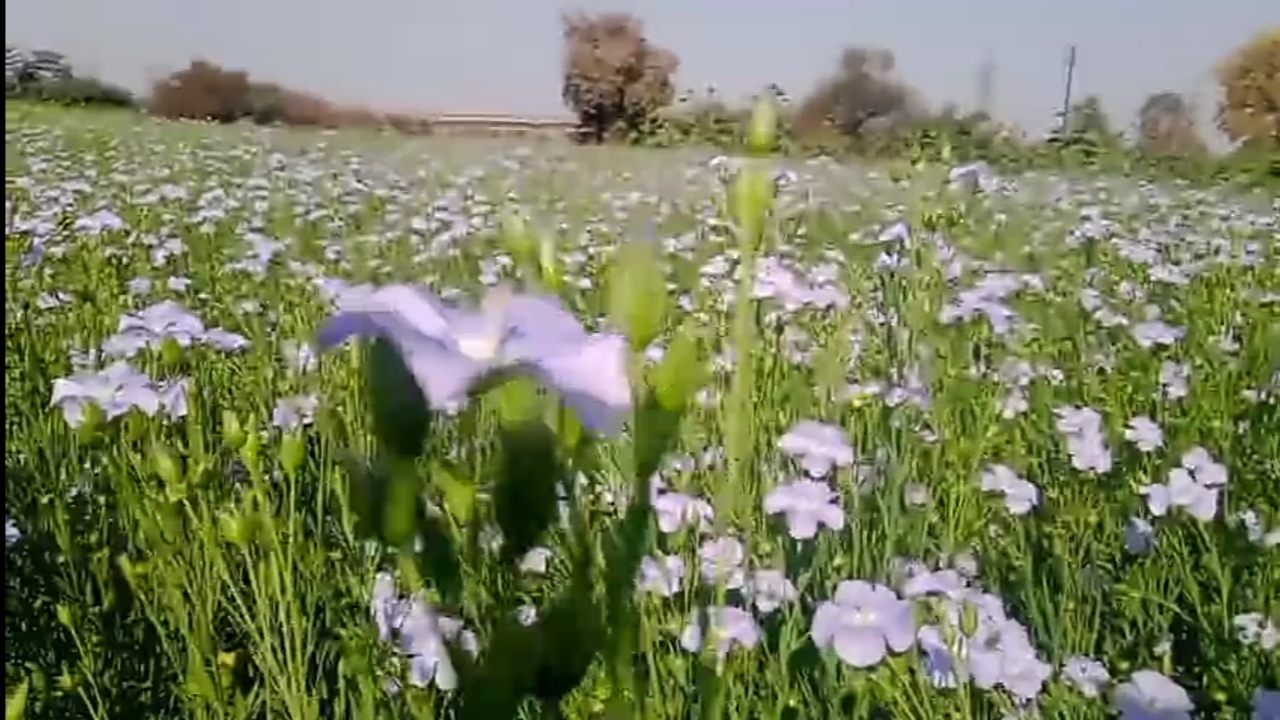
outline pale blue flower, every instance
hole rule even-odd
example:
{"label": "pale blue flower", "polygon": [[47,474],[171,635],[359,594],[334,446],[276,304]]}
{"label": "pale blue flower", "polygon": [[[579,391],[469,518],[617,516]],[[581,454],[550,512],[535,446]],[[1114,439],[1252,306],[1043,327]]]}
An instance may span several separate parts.
{"label": "pale blue flower", "polygon": [[1125,530],[1125,545],[1126,551],[1132,554],[1140,555],[1149,553],[1154,549],[1156,542],[1155,528],[1146,520],[1137,516],[1129,518]]}
{"label": "pale blue flower", "polygon": [[836,531],[843,529],[846,517],[840,505],[838,496],[827,483],[819,480],[802,479],[790,482],[774,489],[767,494],[763,502],[763,509],[768,515],[781,514],[785,516],[791,537],[797,539],[810,539],[815,536],[820,526],[824,525]]}
{"label": "pale blue flower", "polygon": [[1072,656],[1065,661],[1061,674],[1064,680],[1073,686],[1086,697],[1093,698],[1099,697],[1104,686],[1110,682],[1111,677],[1105,666],[1100,662],[1092,658],[1081,656]]}
{"label": "pale blue flower", "polygon": [[1159,425],[1146,416],[1136,416],[1130,420],[1124,434],[1126,439],[1135,445],[1140,451],[1149,453],[1163,446],[1164,442],[1163,432]]}
{"label": "pale blue flower", "polygon": [[684,559],[679,556],[660,555],[656,557],[648,556],[641,560],[637,582],[640,591],[656,594],[665,597],[670,597],[678,593],[684,582],[686,571]]}
{"label": "pale blue flower", "polygon": [[1253,695],[1253,720],[1280,720],[1280,691],[1260,688]]}
{"label": "pale blue flower", "polygon": [[987,492],[996,492],[1003,495],[1006,508],[1013,515],[1025,515],[1039,504],[1039,490],[1035,485],[1021,478],[1010,468],[1001,464],[990,465],[981,475],[981,488]]}
{"label": "pale blue flower", "polygon": [[779,441],[778,446],[782,452],[800,461],[802,467],[813,477],[821,477],[830,473],[834,467],[848,467],[854,463],[854,453],[844,430],[837,426],[806,420],[796,423]]}
{"label": "pale blue flower", "polygon": [[738,539],[728,536],[706,540],[699,549],[701,572],[704,581],[712,585],[723,585],[726,589],[733,590],[741,588],[745,581],[745,573],[742,566],[746,558],[745,548]]}
{"label": "pale blue flower", "polygon": [[1128,682],[1123,683],[1116,688],[1113,703],[1122,720],[1190,720],[1194,706],[1186,690],[1161,673],[1150,670],[1141,670],[1134,673]]}
{"label": "pale blue flower", "polygon": [[615,335],[592,335],[554,298],[494,291],[487,295],[482,309],[475,311],[451,306],[427,291],[397,284],[342,303],[339,311],[319,330],[319,348],[331,348],[354,336],[380,337],[394,344],[430,403],[440,410],[465,405],[469,392],[485,377],[504,368],[525,372],[557,391],[588,428],[603,433],[617,432],[631,411],[631,390],[628,372],[629,355],[625,339]]}
{"label": "pale blue flower", "polygon": [[319,398],[314,393],[282,398],[277,401],[272,413],[272,423],[275,427],[287,431],[295,430],[312,424],[319,406]]}
{"label": "pale blue flower", "polygon": [[161,408],[161,397],[150,378],[121,361],[112,364],[100,371],[87,371],[53,381],[51,405],[60,408],[67,423],[73,427],[79,427],[86,419],[90,406],[100,409],[107,420],[112,420],[136,408],[147,415],[153,415]]}
{"label": "pale blue flower", "polygon": [[760,569],[751,573],[748,581],[743,590],[744,597],[751,602],[762,615],[767,615],[773,612],[785,603],[795,600],[798,596],[797,589],[781,570],[769,569]]}
{"label": "pale blue flower", "polygon": [[130,358],[143,349],[159,349],[165,341],[172,341],[181,347],[188,347],[203,338],[205,331],[204,323],[196,316],[175,302],[167,300],[150,306],[136,314],[125,314],[120,319],[117,333],[104,341],[102,347],[104,353],[110,356]]}
{"label": "pale blue flower", "polygon": [[840,583],[833,599],[820,604],[814,615],[811,628],[811,636],[818,649],[833,649],[841,660],[854,667],[864,668],[876,665],[890,652],[904,652],[914,643],[916,635],[914,611],[910,603],[901,599],[888,587],[860,580],[848,580]]}
{"label": "pale blue flower", "polygon": [[656,493],[652,500],[652,506],[657,519],[660,531],[666,534],[671,534],[688,527],[698,530],[705,529],[714,518],[714,512],[712,506],[704,500],[679,492]]}
{"label": "pale blue flower", "polygon": [[534,575],[543,575],[547,572],[549,560],[552,556],[552,551],[548,548],[540,546],[535,546],[526,552],[519,562],[519,567],[522,572]]}
{"label": "pale blue flower", "polygon": [[759,644],[761,637],[761,630],[750,613],[740,608],[731,606],[718,606],[705,608],[706,626],[704,629],[702,612],[694,612],[681,634],[680,641],[682,647],[689,652],[699,652],[705,649],[712,649],[718,660],[722,661],[733,648],[752,648]]}

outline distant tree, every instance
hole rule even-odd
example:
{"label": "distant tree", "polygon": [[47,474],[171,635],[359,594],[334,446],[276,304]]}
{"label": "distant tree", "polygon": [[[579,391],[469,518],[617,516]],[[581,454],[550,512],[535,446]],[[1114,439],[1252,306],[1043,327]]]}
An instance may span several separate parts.
{"label": "distant tree", "polygon": [[76,74],[63,54],[48,50],[38,50],[28,53],[12,45],[6,45],[6,97],[77,106],[97,106],[123,108],[136,108],[136,99],[127,89],[95,78]]}
{"label": "distant tree", "polygon": [[1112,137],[1114,133],[1112,123],[1099,96],[1091,94],[1086,96],[1071,106],[1066,123],[1066,135],[1070,137],[1089,135],[1099,139]]}
{"label": "distant tree", "polygon": [[566,104],[578,117],[583,138],[601,143],[612,133],[637,131],[661,108],[671,103],[675,95],[673,78],[679,64],[676,54],[651,43],[644,34],[641,20],[623,12],[597,15],[572,14],[563,16],[563,35],[565,46],[562,97]]}
{"label": "distant tree", "polygon": [[1177,156],[1199,156],[1207,153],[1207,147],[1197,133],[1193,110],[1184,97],[1175,92],[1166,91],[1150,94],[1138,112],[1137,125],[1138,133],[1137,148],[1145,154]]}
{"label": "distant tree", "polygon": [[240,120],[251,112],[251,85],[247,72],[225,69],[211,62],[196,59],[187,68],[173,73],[153,85],[149,106],[151,112],[162,117],[207,120],[226,123]]}
{"label": "distant tree", "polygon": [[797,134],[804,135],[819,131],[829,126],[850,139],[864,139],[870,136],[880,135],[924,114],[924,105],[919,93],[895,74],[895,56],[888,50],[876,48],[850,47],[842,53],[837,71],[832,77],[823,82],[799,105],[795,120]]}
{"label": "distant tree", "polygon": [[1230,140],[1251,148],[1274,150],[1280,149],[1280,26],[1263,32],[1237,49],[1218,66],[1216,73],[1221,92],[1216,118],[1218,127]]}

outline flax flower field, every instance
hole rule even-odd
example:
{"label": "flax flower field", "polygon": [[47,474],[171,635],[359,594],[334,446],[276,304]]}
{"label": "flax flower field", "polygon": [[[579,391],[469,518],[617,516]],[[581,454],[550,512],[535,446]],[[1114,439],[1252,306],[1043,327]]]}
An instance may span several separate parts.
{"label": "flax flower field", "polygon": [[715,157],[692,150],[669,152],[155,123],[122,116],[6,108],[5,392],[7,717],[112,719],[533,718],[1278,719],[1280,703],[1280,201],[1121,177],[998,176],[979,164],[959,168]]}

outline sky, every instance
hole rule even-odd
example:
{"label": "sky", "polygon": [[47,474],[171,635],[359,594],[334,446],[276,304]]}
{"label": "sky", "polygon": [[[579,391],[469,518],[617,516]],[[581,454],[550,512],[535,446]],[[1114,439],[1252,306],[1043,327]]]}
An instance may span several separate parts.
{"label": "sky", "polygon": [[1215,62],[1261,29],[1280,24],[1280,4],[1274,0],[1078,0],[1056,3],[1043,0],[789,0],[580,0],[576,4],[553,0],[345,0],[5,0],[6,44],[62,51],[80,71],[140,89],[197,56],[249,71],[253,77],[386,111],[567,115],[558,93],[563,50],[559,18],[563,10],[628,11],[643,19],[649,40],[675,51],[682,61],[676,80],[681,88],[715,87],[725,99],[746,98],[772,81],[798,98],[833,71],[842,48],[851,45],[881,46],[894,51],[900,73],[935,105],[953,101],[965,109],[979,106],[981,66],[992,63],[991,106],[996,115],[1035,133],[1049,128],[1062,99],[1066,47],[1078,46],[1074,93],[1099,95],[1114,122],[1128,126],[1147,93],[1168,90],[1186,93],[1206,117],[1216,96],[1210,73]]}

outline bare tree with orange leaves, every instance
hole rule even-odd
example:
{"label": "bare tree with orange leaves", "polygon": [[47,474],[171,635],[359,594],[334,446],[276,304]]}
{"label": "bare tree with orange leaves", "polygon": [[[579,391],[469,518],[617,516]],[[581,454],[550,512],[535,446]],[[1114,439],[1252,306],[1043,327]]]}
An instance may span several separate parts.
{"label": "bare tree with orange leaves", "polygon": [[1280,26],[1263,32],[1236,50],[1218,66],[1216,75],[1222,92],[1217,113],[1217,125],[1228,138],[1247,147],[1280,151]]}
{"label": "bare tree with orange leaves", "polygon": [[592,16],[577,14],[563,16],[563,35],[566,45],[562,90],[562,98],[578,117],[584,137],[601,143],[610,133],[620,130],[633,130],[660,108],[671,103],[675,96],[673,79],[679,60],[671,51],[655,46],[644,36],[642,21],[631,15],[619,12]]}

